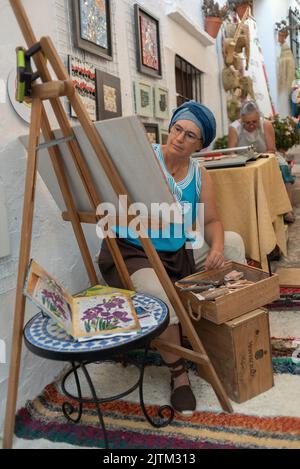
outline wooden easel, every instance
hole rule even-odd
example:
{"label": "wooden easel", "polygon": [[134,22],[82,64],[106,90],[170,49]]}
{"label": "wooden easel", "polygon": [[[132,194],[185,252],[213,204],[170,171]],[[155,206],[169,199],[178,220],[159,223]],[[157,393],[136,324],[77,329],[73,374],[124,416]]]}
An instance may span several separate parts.
{"label": "wooden easel", "polygon": [[[59,98],[63,96],[67,96],[80,122],[82,127],[117,195],[127,195],[130,204],[128,193],[115,169],[103,143],[88,115],[54,47],[50,38],[44,37],[39,42],[42,51],[34,55],[35,65],[43,83],[33,85],[31,123],[30,128],[22,226],[21,233],[20,256],[16,295],[14,323],[12,340],[14,345],[11,356],[4,434],[3,448],[11,448],[13,439],[22,343],[22,333],[24,324],[25,300],[23,289],[30,255],[36,180],[38,147],[41,129],[45,140],[49,145],[49,153],[67,209],[64,219],[71,222],[91,284],[99,283],[81,226],[82,222],[95,223],[97,219],[94,214],[101,200],[95,188],[79,146]],[[224,411],[232,412],[231,404],[183,305],[149,238],[140,238],[141,242],[151,264],[164,288],[169,299],[177,314],[186,335],[192,345],[193,350],[167,343],[160,339],[153,340],[153,345],[162,351],[167,351],[194,362],[202,369],[201,374],[212,386]],[[43,105],[43,100],[49,100],[51,104],[66,143],[88,195],[93,213],[86,214],[77,212],[60,157],[60,152]],[[22,4],[22,0],[9,0],[29,49],[37,42]],[[115,240],[108,239],[109,247],[125,288],[134,289],[126,266]],[[46,58],[57,76],[57,81],[52,80],[46,64]]]}

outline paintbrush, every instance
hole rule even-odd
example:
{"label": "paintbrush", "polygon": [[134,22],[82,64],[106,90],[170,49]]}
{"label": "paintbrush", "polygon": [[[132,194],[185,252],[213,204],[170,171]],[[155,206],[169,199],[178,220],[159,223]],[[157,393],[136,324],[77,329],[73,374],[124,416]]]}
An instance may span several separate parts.
{"label": "paintbrush", "polygon": [[198,292],[202,292],[206,291],[210,288],[214,288],[215,289],[214,285],[209,284],[211,285],[196,286],[183,288],[179,291],[184,292],[193,292],[197,293]]}
{"label": "paintbrush", "polygon": [[195,281],[187,280],[180,280],[176,283],[180,284],[185,285],[191,284],[189,285],[201,285],[216,286],[214,287],[220,286],[224,283],[220,280],[212,281],[214,280],[199,280]]}

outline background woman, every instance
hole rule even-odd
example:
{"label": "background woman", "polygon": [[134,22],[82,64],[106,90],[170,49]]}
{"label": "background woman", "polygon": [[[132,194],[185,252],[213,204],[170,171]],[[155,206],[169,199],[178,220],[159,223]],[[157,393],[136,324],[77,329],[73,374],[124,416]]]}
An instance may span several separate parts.
{"label": "background woman", "polygon": [[[276,153],[276,155],[285,185],[289,198],[292,205],[292,184],[294,184],[295,179],[291,174],[288,164],[280,154],[276,152],[275,137],[275,133],[271,122],[263,118],[257,105],[254,101],[246,101],[242,106],[240,112],[240,119],[233,122],[229,127],[228,146],[230,148],[253,145],[258,153]],[[295,216],[292,211],[284,215],[284,220],[288,223],[293,223],[295,220]]]}

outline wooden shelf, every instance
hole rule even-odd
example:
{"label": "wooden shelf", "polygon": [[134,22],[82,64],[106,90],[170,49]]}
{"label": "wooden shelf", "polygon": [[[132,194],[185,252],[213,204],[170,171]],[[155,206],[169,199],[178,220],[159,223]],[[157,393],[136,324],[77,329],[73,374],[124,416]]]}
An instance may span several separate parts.
{"label": "wooden shelf", "polygon": [[185,14],[181,9],[177,8],[169,11],[167,15],[168,17],[178,24],[184,29],[191,35],[197,39],[203,46],[210,46],[215,44],[215,40],[203,30],[199,28],[197,24],[193,23]]}

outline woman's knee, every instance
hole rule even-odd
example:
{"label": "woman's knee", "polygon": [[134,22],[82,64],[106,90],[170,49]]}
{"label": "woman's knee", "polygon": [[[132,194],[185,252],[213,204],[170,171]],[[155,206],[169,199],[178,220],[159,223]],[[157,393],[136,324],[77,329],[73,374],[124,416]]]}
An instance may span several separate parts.
{"label": "woman's knee", "polygon": [[224,254],[225,260],[229,260],[241,263],[246,263],[245,254],[245,246],[242,238],[237,232],[226,231],[224,234]]}
{"label": "woman's knee", "polygon": [[144,268],[135,272],[131,277],[135,290],[139,293],[143,293],[151,295],[162,300],[167,306],[169,310],[170,320],[169,325],[179,324],[179,321],[174,310],[158,277],[154,269],[150,268]]}
{"label": "woman's knee", "polygon": [[131,275],[131,277],[135,290],[139,293],[146,293],[151,294],[155,296],[163,291],[162,286],[153,268],[144,268],[137,271]]}

